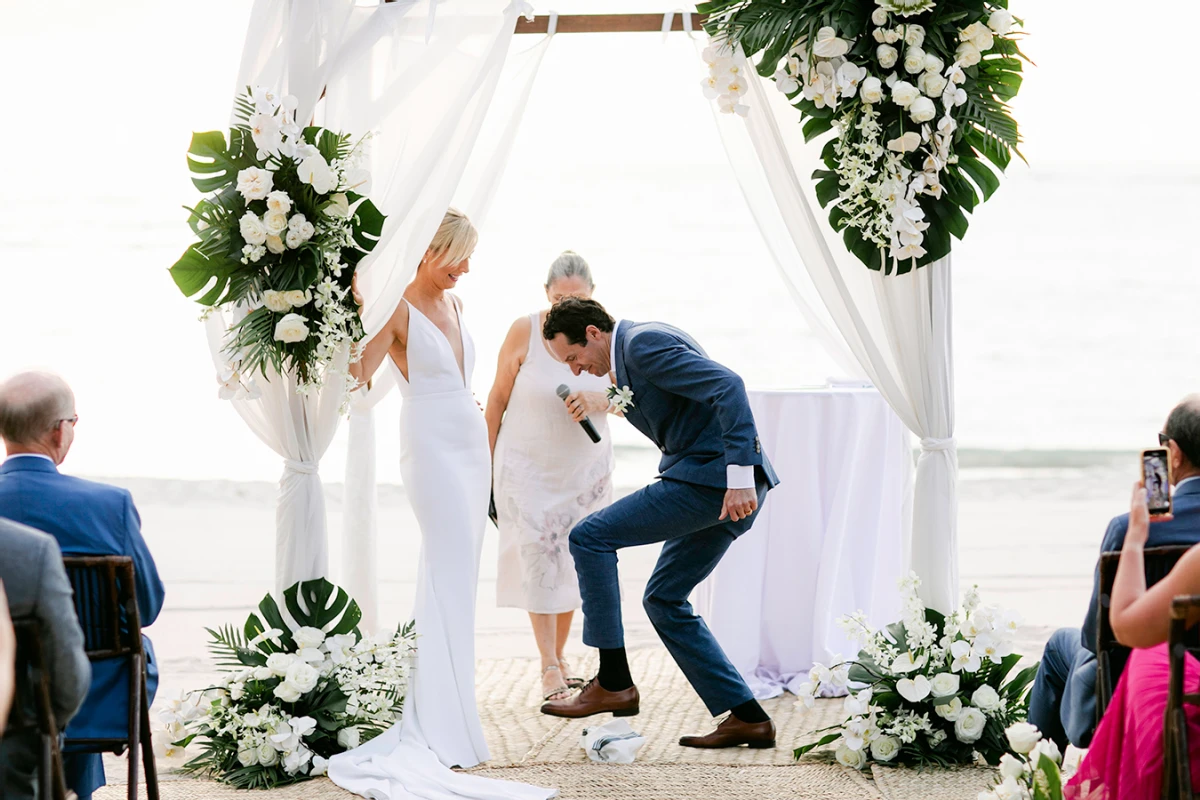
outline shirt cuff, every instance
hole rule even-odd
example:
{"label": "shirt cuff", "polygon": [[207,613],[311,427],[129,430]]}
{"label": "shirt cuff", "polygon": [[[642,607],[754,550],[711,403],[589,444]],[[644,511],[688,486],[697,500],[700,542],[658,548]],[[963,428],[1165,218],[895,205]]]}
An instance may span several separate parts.
{"label": "shirt cuff", "polygon": [[727,489],[755,489],[755,483],[754,466],[727,465]]}

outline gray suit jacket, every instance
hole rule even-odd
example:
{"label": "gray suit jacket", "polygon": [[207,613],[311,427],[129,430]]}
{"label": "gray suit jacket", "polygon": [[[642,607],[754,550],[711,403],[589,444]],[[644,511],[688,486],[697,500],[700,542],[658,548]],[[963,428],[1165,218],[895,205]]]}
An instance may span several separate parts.
{"label": "gray suit jacket", "polygon": [[[51,679],[52,704],[58,725],[63,728],[81,706],[88,693],[91,677],[90,664],[84,649],[84,638],[73,606],[73,592],[67,577],[58,545],[54,537],[0,517],[0,575],[13,619],[29,618],[39,621]],[[30,796],[36,761],[30,761],[32,742],[19,741],[7,736],[0,751],[0,765],[3,769],[3,795],[14,798]],[[23,682],[18,675],[18,687]]]}

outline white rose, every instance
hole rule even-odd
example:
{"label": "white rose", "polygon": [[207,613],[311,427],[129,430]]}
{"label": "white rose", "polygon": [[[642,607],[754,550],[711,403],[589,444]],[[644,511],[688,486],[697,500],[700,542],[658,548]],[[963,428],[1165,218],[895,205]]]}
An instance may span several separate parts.
{"label": "white rose", "polygon": [[889,44],[894,44],[900,40],[900,33],[899,29],[889,29],[884,31],[885,37],[885,42]]}
{"label": "white rose", "polygon": [[911,105],[921,96],[919,89],[905,81],[897,81],[892,87],[892,98],[895,103],[906,108]]}
{"label": "white rose", "polygon": [[259,763],[263,766],[274,766],[278,761],[278,752],[268,743],[264,743],[257,748]]}
{"label": "white rose", "polygon": [[982,52],[990,50],[994,45],[994,38],[992,32],[982,23],[977,21],[961,31],[959,37],[961,41],[971,43]]}
{"label": "white rose", "polygon": [[1026,722],[1020,722],[1012,725],[1005,731],[1010,747],[1013,752],[1024,755],[1030,753],[1041,738],[1040,732],[1036,726]]}
{"label": "white rose", "polygon": [[[325,633],[320,629],[308,626],[300,627],[300,628],[293,633],[293,638],[297,645],[302,648],[311,647],[319,647],[325,640]],[[302,305],[311,298],[304,299],[301,303],[292,298],[295,294],[303,297],[304,293],[298,291],[286,292],[289,302],[293,305]]]}
{"label": "white rose", "polygon": [[[307,663],[299,661],[290,666],[284,682],[294,685],[301,693],[306,693],[315,688],[319,678],[317,670]],[[289,315],[283,319],[293,316],[300,317],[298,315]],[[298,341],[304,338],[303,336],[293,341]],[[300,316],[301,325],[304,319]],[[304,335],[307,336],[307,328]]]}
{"label": "white rose", "polygon": [[864,749],[853,750],[847,744],[843,743],[836,750],[835,757],[838,762],[844,766],[860,770],[864,769],[867,763],[867,756]]}
{"label": "white rose", "polygon": [[1006,34],[1011,31],[1014,26],[1015,21],[1013,15],[1007,9],[998,9],[992,13],[988,19],[987,25],[995,34],[1002,35]]}
{"label": "white rose", "polygon": [[269,211],[280,211],[286,214],[291,210],[292,202],[288,194],[280,189],[269,193],[266,197],[267,206]]}
{"label": "white rose", "polygon": [[888,12],[882,8],[876,8],[872,14],[871,19],[872,23],[878,26],[886,25],[888,21]]}
{"label": "white rose", "polygon": [[292,229],[289,229],[284,240],[288,248],[295,249],[304,243],[304,239],[300,231]]}
{"label": "white rose", "polygon": [[248,202],[265,198],[271,192],[273,183],[273,173],[267,170],[256,167],[250,167],[239,171],[237,178],[237,190],[244,198]]}
{"label": "white rose", "polygon": [[288,220],[286,212],[275,210],[270,210],[262,217],[262,222],[268,235],[277,236],[288,228]]}
{"label": "white rose", "polygon": [[274,696],[280,700],[287,703],[295,703],[300,699],[303,693],[294,685],[285,680],[273,689]]}
{"label": "white rose", "polygon": [[876,28],[873,32],[872,36],[876,42],[882,44],[886,42],[886,30],[881,28]]}
{"label": "white rose", "polygon": [[887,149],[896,152],[910,152],[916,150],[921,143],[921,137],[919,133],[913,131],[909,131],[893,140],[889,140],[887,144]]}
{"label": "white rose", "polygon": [[239,221],[239,230],[242,237],[249,245],[262,245],[266,242],[267,232],[262,221],[252,211],[247,211]]}
{"label": "white rose", "polygon": [[239,750],[237,758],[240,764],[244,767],[249,767],[257,765],[259,760],[257,750],[252,748],[241,750]]}
{"label": "white rose", "polygon": [[[312,299],[311,291],[291,290],[283,293],[284,297],[291,307],[298,307],[308,304]],[[294,635],[298,644],[303,649],[317,648],[324,640],[323,633],[319,640],[314,644],[310,644],[311,638],[302,643],[299,638],[299,632]],[[321,633],[318,629],[312,628],[301,628],[300,631],[315,631]]]}
{"label": "white rose", "polygon": [[348,751],[358,747],[360,742],[360,733],[357,727],[352,726],[339,731],[337,735],[337,742]]}
{"label": "white rose", "polygon": [[935,72],[940,74],[944,67],[944,63],[941,58],[933,54],[927,53],[925,59],[924,69],[928,72]]}
{"label": "white rose", "polygon": [[926,55],[925,51],[918,47],[910,47],[905,51],[904,66],[905,71],[911,74],[917,74],[924,71]]}
{"label": "white rose", "polygon": [[[286,297],[286,293],[273,290],[265,290],[263,294],[263,301],[268,310],[277,313],[287,313],[292,308]],[[281,657],[288,657],[288,654],[274,653],[268,659],[268,667],[277,674],[283,675],[291,664],[291,660],[285,661]],[[271,659],[275,659],[274,666]]]}
{"label": "white rose", "polygon": [[315,232],[315,228],[312,223],[306,222],[297,229],[297,231],[303,240],[307,241],[307,240],[311,239]]}
{"label": "white rose", "polygon": [[982,685],[971,695],[971,704],[986,712],[995,710],[1000,707],[1001,701],[999,696],[995,689],[988,685]]}
{"label": "white rose", "polygon": [[[269,667],[261,666],[255,668],[252,673],[253,680],[262,681],[268,680],[274,677],[273,671]],[[251,724],[248,721],[247,724]]]}
{"label": "white rose", "polygon": [[1010,777],[1019,779],[1023,776],[1024,770],[1024,763],[1009,753],[1005,753],[1001,758],[999,765],[999,771],[1003,779]]}
{"label": "white rose", "polygon": [[268,235],[266,241],[266,247],[271,253],[278,254],[285,252],[287,248],[282,239],[278,236],[274,236]]}
{"label": "white rose", "polygon": [[905,43],[912,47],[921,47],[925,40],[926,32],[923,26],[915,24],[910,24],[905,26],[904,30],[905,36]]}
{"label": "white rose", "polygon": [[913,101],[909,107],[910,117],[916,123],[922,123],[930,121],[936,116],[937,112],[936,108],[933,102],[930,98],[922,96]]}
{"label": "white rose", "polygon": [[963,706],[961,700],[956,696],[948,703],[935,706],[935,713],[940,717],[949,721],[957,721],[963,713]]}
{"label": "white rose", "polygon": [[960,676],[946,671],[935,676],[931,681],[931,685],[932,695],[936,698],[948,697],[956,694],[959,690],[961,681]]}
{"label": "white rose", "polygon": [[1036,768],[1041,756],[1045,755],[1056,764],[1060,764],[1062,760],[1062,755],[1058,747],[1055,742],[1049,739],[1040,740],[1029,755],[1030,762]]}
{"label": "white rose", "polygon": [[336,176],[320,153],[304,159],[297,168],[301,182],[311,185],[318,194],[326,194],[336,188]]}
{"label": "white rose", "polygon": [[924,72],[918,79],[917,83],[922,92],[929,97],[940,97],[948,83],[947,79],[937,72]]}
{"label": "white rose", "polygon": [[307,221],[305,216],[302,214],[294,214],[288,221],[288,230],[300,230]]}
{"label": "white rose", "polygon": [[274,331],[274,339],[281,342],[290,343],[302,341],[308,337],[309,333],[306,319],[301,314],[289,313],[279,320]]}
{"label": "white rose", "polygon": [[883,92],[882,83],[879,78],[872,76],[865,79],[860,86],[860,97],[863,103],[872,104],[881,102],[883,98]]}
{"label": "white rose", "polygon": [[955,722],[955,735],[962,743],[972,743],[981,738],[987,721],[982,711],[976,708],[966,708]]}
{"label": "white rose", "polygon": [[818,30],[815,44],[812,49],[813,55],[824,58],[833,58],[844,56],[850,48],[850,43],[843,39],[838,38],[834,28],[826,26]]}
{"label": "white rose", "polygon": [[956,61],[967,67],[973,66],[979,63],[981,59],[981,54],[978,48],[972,42],[962,42],[956,50],[955,55]]}
{"label": "white rose", "polygon": [[878,47],[876,51],[876,56],[881,66],[885,69],[889,69],[896,65],[899,55],[897,49],[887,44],[883,44]]}
{"label": "white rose", "polygon": [[870,748],[871,756],[877,761],[885,763],[894,760],[899,754],[901,747],[901,743],[897,738],[887,735],[882,735],[875,738],[871,743]]}

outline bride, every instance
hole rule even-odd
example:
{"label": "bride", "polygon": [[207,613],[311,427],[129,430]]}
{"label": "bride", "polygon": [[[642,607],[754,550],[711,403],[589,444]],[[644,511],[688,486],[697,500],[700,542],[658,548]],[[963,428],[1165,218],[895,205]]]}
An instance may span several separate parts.
{"label": "bride", "polygon": [[475,701],[474,613],[480,556],[490,492],[490,455],[486,423],[469,387],[476,353],[462,320],[462,302],[449,292],[469,270],[469,262],[479,234],[465,215],[451,208],[445,216],[387,326],[366,344],[360,361],[350,367],[353,377],[363,383],[388,358],[403,396],[401,419],[401,475],[423,536],[414,616],[418,638],[416,662],[400,722],[371,742],[330,759],[329,776],[338,786],[374,800],[449,800],[545,800],[557,794],[553,790],[454,772],[449,767],[470,768],[489,758]]}

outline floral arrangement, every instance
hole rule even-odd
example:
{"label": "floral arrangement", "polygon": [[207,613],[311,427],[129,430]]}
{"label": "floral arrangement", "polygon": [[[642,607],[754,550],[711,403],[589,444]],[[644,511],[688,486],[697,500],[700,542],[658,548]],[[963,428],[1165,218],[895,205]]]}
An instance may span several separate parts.
{"label": "floral arrangement", "polygon": [[973,763],[977,754],[996,765],[1008,748],[1004,730],[1027,715],[1029,687],[1036,673],[1036,665],[1009,677],[1022,656],[1013,652],[1013,639],[1019,620],[1016,615],[982,604],[975,588],[966,593],[962,606],[948,616],[925,607],[916,593],[921,581],[913,574],[899,581],[904,610],[902,620],[877,631],[870,628],[861,612],[843,618],[838,624],[862,648],[856,659],[830,668],[818,663],[798,692],[802,703],[811,707],[821,690],[861,687],[845,699],[844,708],[849,718],[817,741],[794,750],[796,759],[813,749],[837,742],[835,759],[847,766],[863,770],[869,761],[944,765]]}
{"label": "floral arrangement", "polygon": [[714,0],[698,5],[714,43],[703,54],[711,71],[703,86],[725,112],[747,114],[743,100],[750,57],[761,54],[756,68],[763,77],[769,76],[800,112],[806,142],[834,130],[821,155],[826,169],[815,170],[816,196],[850,251],[869,268],[902,274],[950,254],[952,236],[962,240],[969,224],[964,214],[992,196],[1000,184],[993,167],[1002,173],[1019,150],[1020,136],[1008,104],[1021,87],[1023,59],[1013,28],[1020,23],[1007,9],[1008,0],[810,0],[790,4],[774,0]]}
{"label": "floral arrangement", "polygon": [[233,321],[225,339],[228,364],[218,377],[221,398],[257,396],[254,374],[293,373],[303,394],[319,388],[335,365],[334,355],[363,337],[362,325],[350,289],[356,264],[376,246],[385,218],[365,195],[370,189],[370,175],[362,166],[367,137],[352,142],[350,136],[316,127],[300,128],[295,119],[296,99],[258,87],[238,97],[228,141],[220,130],[193,134],[188,160],[196,188],[209,194],[189,210],[188,224],[199,238],[169,270],[181,292],[210,309],[227,308]]}
{"label": "floral arrangement", "polygon": [[1036,726],[1022,721],[1012,726],[1005,732],[1011,749],[1017,755],[1005,754],[999,762],[1000,779],[992,790],[979,793],[977,800],[1063,800],[1063,776],[1060,770],[1062,755],[1054,741],[1042,738]]}
{"label": "floral arrangement", "polygon": [[231,627],[212,631],[210,648],[226,675],[217,685],[191,694],[169,705],[160,718],[165,725],[166,753],[177,758],[198,739],[202,752],[184,764],[181,771],[210,776],[239,788],[271,788],[323,775],[330,757],[365,742],[389,728],[399,717],[416,646],[412,622],[392,634],[366,638],[356,627],[362,612],[345,591],[324,580],[297,583],[284,592],[286,617],[270,594],[259,603],[259,614],[251,614],[242,633]]}

